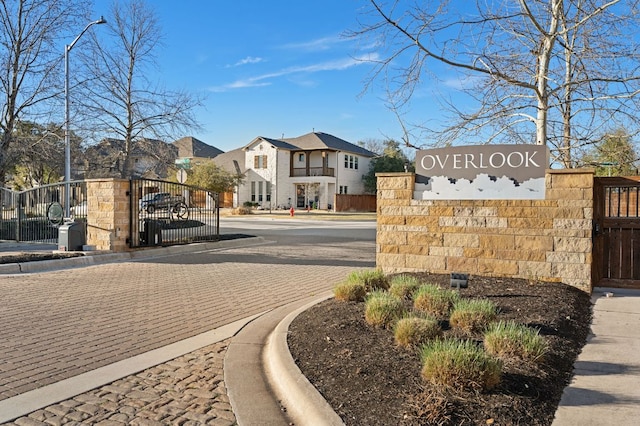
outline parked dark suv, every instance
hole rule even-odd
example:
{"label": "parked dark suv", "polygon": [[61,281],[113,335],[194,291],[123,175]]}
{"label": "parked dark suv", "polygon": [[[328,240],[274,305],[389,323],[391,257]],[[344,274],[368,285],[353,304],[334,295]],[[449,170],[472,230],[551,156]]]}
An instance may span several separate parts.
{"label": "parked dark suv", "polygon": [[157,210],[169,210],[172,212],[178,212],[183,206],[186,208],[184,204],[184,198],[181,196],[173,196],[169,193],[164,192],[160,193],[147,194],[140,199],[140,211],[145,211],[150,214],[152,214]]}

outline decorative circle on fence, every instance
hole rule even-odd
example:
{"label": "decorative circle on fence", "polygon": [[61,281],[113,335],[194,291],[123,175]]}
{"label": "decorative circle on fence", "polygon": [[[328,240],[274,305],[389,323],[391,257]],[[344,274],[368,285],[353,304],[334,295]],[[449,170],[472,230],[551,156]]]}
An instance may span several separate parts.
{"label": "decorative circle on fence", "polygon": [[52,202],[47,209],[47,216],[50,223],[55,226],[59,226],[63,223],[64,215],[64,210],[61,204],[57,202]]}

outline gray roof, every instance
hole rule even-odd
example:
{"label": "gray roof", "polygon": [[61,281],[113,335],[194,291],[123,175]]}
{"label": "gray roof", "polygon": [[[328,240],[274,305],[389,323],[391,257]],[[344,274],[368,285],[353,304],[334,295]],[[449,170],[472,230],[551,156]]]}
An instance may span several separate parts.
{"label": "gray roof", "polygon": [[306,150],[328,149],[338,151],[344,151],[370,157],[376,156],[376,154],[364,148],[341,139],[332,135],[320,132],[313,132],[302,136],[283,140],[284,141],[301,149]]}
{"label": "gray roof", "polygon": [[184,137],[171,143],[178,148],[178,157],[183,158],[213,158],[223,153],[223,151],[217,148],[207,144],[193,137]]}
{"label": "gray roof", "polygon": [[242,174],[246,172],[245,163],[245,152],[243,148],[237,149],[220,154],[213,158],[213,162],[218,166],[229,172],[237,174]]}
{"label": "gray roof", "polygon": [[259,140],[263,140],[275,146],[280,149],[285,149],[293,151],[308,150],[320,150],[341,151],[348,152],[368,157],[374,157],[376,154],[364,148],[341,139],[329,134],[318,132],[314,132],[295,138],[274,139],[263,137],[259,137],[255,139],[249,144],[242,149],[245,149]]}

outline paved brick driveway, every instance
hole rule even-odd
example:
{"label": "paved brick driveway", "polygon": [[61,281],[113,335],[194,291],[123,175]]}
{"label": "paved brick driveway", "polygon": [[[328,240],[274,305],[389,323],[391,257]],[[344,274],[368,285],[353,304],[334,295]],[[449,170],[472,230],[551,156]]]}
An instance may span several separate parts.
{"label": "paved brick driveway", "polygon": [[239,319],[327,290],[354,269],[374,267],[374,242],[334,242],[288,247],[269,244],[120,263],[26,275],[0,277],[0,387],[0,400],[95,369],[204,332]]}

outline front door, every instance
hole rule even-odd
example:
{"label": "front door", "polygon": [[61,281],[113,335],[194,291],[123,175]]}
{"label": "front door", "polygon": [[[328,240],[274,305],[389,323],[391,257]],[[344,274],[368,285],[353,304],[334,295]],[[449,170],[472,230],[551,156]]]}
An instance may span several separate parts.
{"label": "front door", "polygon": [[306,185],[304,184],[296,184],[296,207],[299,208],[306,208]]}

